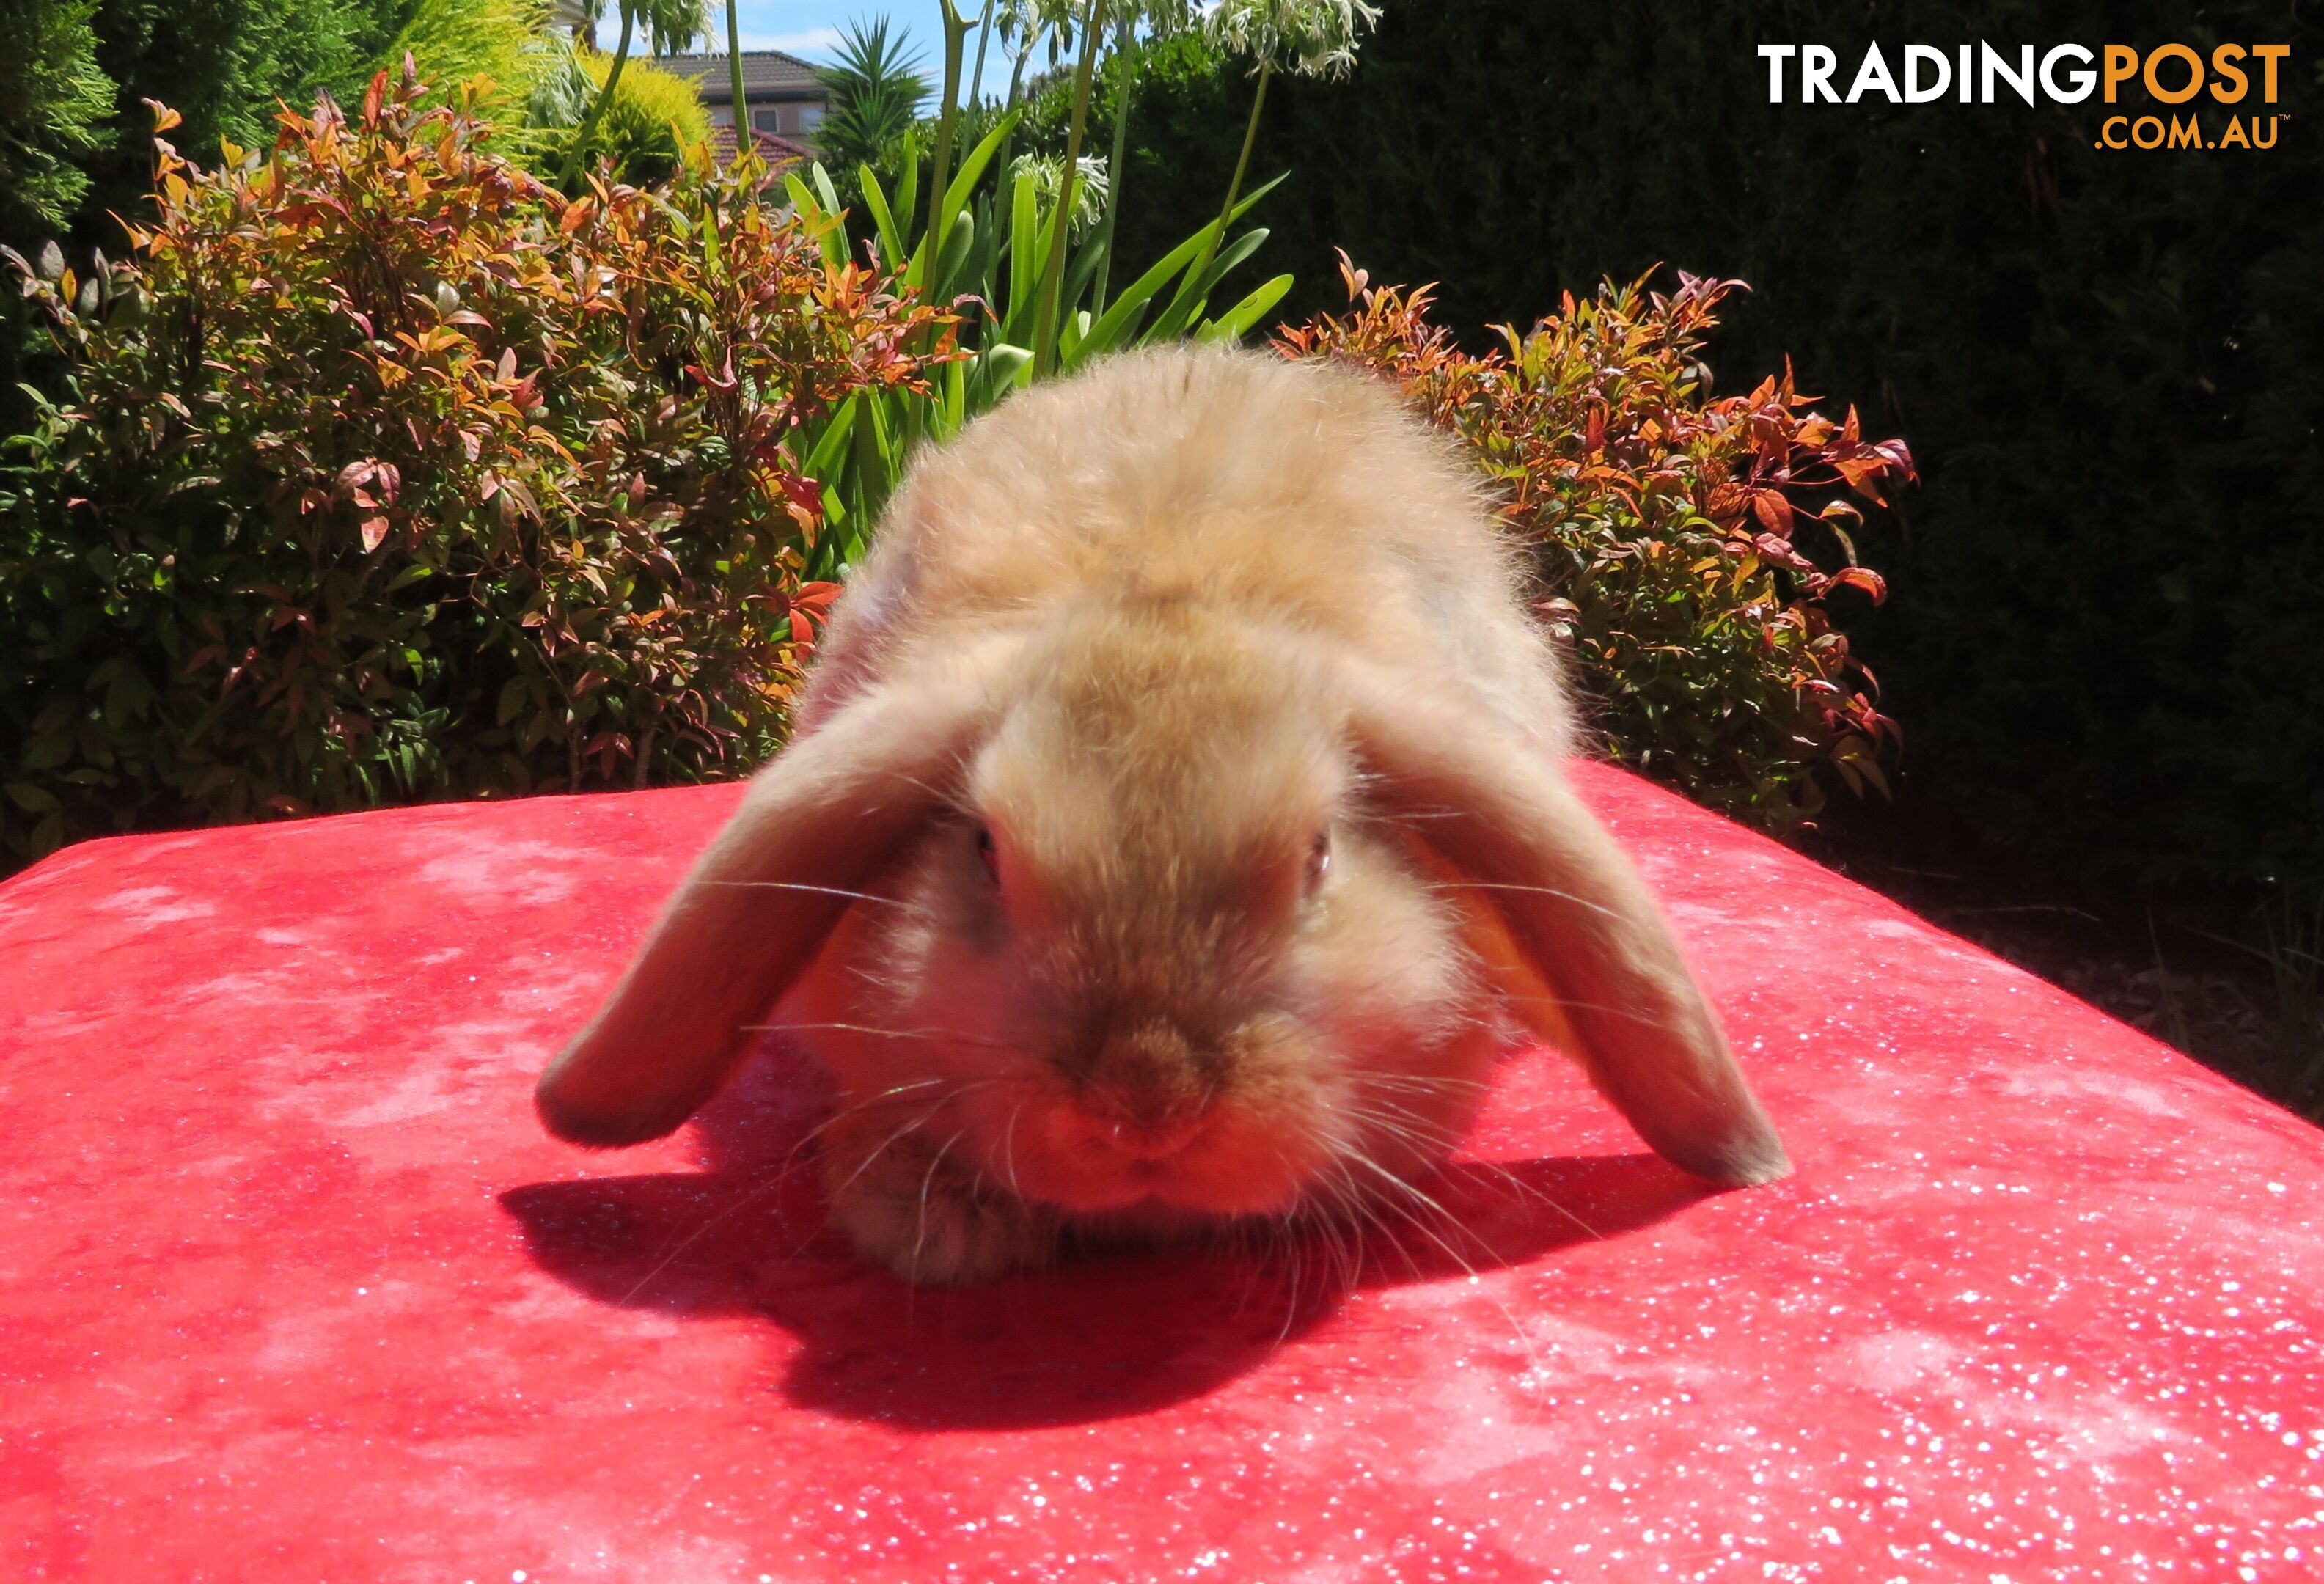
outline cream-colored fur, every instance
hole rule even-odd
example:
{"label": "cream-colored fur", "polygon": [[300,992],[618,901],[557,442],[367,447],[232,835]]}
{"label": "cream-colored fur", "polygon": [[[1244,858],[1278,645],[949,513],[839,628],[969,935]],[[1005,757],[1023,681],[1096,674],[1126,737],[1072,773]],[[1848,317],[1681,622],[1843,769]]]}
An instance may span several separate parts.
{"label": "cream-colored fur", "polygon": [[1656,1150],[1718,1182],[1765,1182],[1788,1165],[1642,885],[1557,776],[1572,725],[1553,657],[1523,612],[1515,563],[1456,456],[1357,374],[1247,353],[1177,349],[1134,355],[1019,396],[916,464],[838,612],[792,744],[689,877],[608,1004],[541,1080],[542,1114],[565,1137],[611,1145],[666,1133],[718,1088],[759,1025],[792,1028],[833,1073],[842,1099],[824,1153],[834,1217],[866,1254],[916,1279],[969,1280],[1044,1257],[1066,1227],[1154,1229],[1342,1209],[1403,1193],[1465,1128],[1513,1026],[1560,1036]]}

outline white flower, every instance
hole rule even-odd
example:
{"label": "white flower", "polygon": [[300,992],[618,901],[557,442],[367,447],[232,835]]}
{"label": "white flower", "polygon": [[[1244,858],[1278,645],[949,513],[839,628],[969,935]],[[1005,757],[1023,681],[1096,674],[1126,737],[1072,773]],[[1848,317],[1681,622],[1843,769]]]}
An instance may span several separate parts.
{"label": "white flower", "polygon": [[1313,77],[1342,76],[1354,66],[1360,34],[1377,23],[1379,8],[1362,0],[1222,0],[1206,16],[1204,26],[1212,41],[1226,51],[1244,55],[1279,69]]}
{"label": "white flower", "polygon": [[[1083,233],[1102,216],[1110,187],[1106,158],[1100,156],[1083,156],[1076,161],[1079,172],[1075,186],[1075,201],[1071,225],[1074,234]],[[1030,154],[1018,155],[1010,163],[1009,173],[1011,188],[1019,174],[1031,173],[1038,199],[1044,207],[1055,205],[1063,176],[1064,161],[1062,156]]]}

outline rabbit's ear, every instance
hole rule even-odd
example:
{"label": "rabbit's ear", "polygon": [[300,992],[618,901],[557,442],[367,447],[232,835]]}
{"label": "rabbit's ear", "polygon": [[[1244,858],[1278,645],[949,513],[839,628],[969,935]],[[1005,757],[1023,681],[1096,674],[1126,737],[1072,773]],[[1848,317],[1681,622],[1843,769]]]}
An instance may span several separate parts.
{"label": "rabbit's ear", "polygon": [[[1542,751],[1475,709],[1374,686],[1350,719],[1354,745],[1379,806],[1449,865],[1471,907],[1488,903],[1504,923],[1518,962],[1487,962],[1519,1020],[1579,1057],[1598,1086],[1658,1154],[1701,1177],[1730,1185],[1768,1182],[1789,1174],[1790,1163],[1644,884],[1610,837],[1567,788]],[[1554,991],[1555,1006],[1542,1007],[1542,987]]]}
{"label": "rabbit's ear", "polygon": [[962,760],[984,724],[986,689],[964,676],[945,683],[898,682],[860,695],[792,744],[754,780],[742,806],[679,887],[609,999],[539,1080],[536,1104],[549,1131],[574,1142],[605,1147],[639,1143],[670,1132],[716,1092],[750,1044],[750,1026],[805,972],[852,902],[945,805]]}

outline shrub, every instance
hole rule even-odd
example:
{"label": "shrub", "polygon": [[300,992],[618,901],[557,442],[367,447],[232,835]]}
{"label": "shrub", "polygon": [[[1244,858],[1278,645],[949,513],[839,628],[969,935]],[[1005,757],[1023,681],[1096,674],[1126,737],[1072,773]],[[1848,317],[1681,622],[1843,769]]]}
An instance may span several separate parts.
{"label": "shrub", "polygon": [[452,85],[475,85],[474,110],[503,125],[521,118],[538,77],[562,65],[564,53],[543,45],[549,7],[546,0],[417,0],[402,26],[374,67],[393,72],[409,55],[427,81],[440,86],[432,98],[438,102],[460,90]]}
{"label": "shrub", "polygon": [[286,115],[270,158],[230,149],[223,169],[198,171],[162,143],[159,222],[136,235],[133,257],[78,280],[53,252],[18,273],[71,372],[0,474],[0,844],[22,856],[104,829],[337,808],[401,798],[569,788],[737,774],[778,743],[803,641],[789,618],[825,594],[799,585],[800,554],[819,528],[818,496],[788,447],[793,428],[860,390],[908,384],[950,345],[945,317],[899,302],[869,271],[826,260],[814,234],[759,202],[749,161],[724,174],[689,168],[659,191],[602,185],[571,203],[486,151],[490,129],[462,108],[424,108],[420,83],[380,78],[352,122],[327,104],[310,116]]}
{"label": "shrub", "polygon": [[[615,95],[601,118],[592,141],[590,159],[605,161],[627,181],[645,185],[666,180],[690,152],[706,150],[711,133],[710,118],[694,83],[633,57],[626,62]],[[612,67],[609,55],[587,52],[577,57],[594,89],[601,91]]]}
{"label": "shrub", "polygon": [[96,64],[95,35],[89,24],[97,0],[20,0],[0,14],[0,236],[14,235],[30,226],[54,227],[65,223],[88,188],[88,178],[73,161],[103,145],[103,122],[112,106],[113,85]]}
{"label": "shrub", "polygon": [[[394,72],[408,54],[424,77],[439,85],[475,85],[475,110],[498,125],[499,152],[540,176],[555,180],[567,164],[578,124],[612,72],[612,55],[577,47],[567,34],[550,27],[548,0],[420,0],[379,64]],[[687,152],[710,138],[710,117],[693,85],[634,56],[627,60],[613,99],[602,115],[591,140],[590,162],[602,161],[623,181],[643,186],[667,180]],[[439,102],[462,89],[447,86],[435,96]]]}
{"label": "shrub", "polygon": [[[1914,476],[1903,442],[1865,442],[1853,408],[1840,425],[1812,412],[1786,372],[1743,395],[1711,398],[1699,357],[1722,298],[1741,283],[1686,278],[1670,296],[1608,285],[1522,335],[1506,330],[1507,349],[1471,356],[1428,318],[1429,290],[1374,288],[1342,260],[1353,312],[1281,331],[1277,345],[1290,355],[1339,357],[1393,377],[1421,412],[1458,437],[1503,493],[1505,516],[1532,549],[1538,605],[1598,707],[1605,754],[1676,786],[1702,802],[1781,830],[1813,815],[1823,801],[1818,776],[1828,771],[1854,791],[1887,785],[1879,761],[1896,732],[1875,705],[1870,677],[1826,616],[1825,597],[1843,586],[1883,598],[1879,576],[1857,565],[1846,525],[1860,517],[1846,493],[1880,502],[1884,484]],[[1806,523],[1828,531],[1845,564],[1826,572],[1798,542]]]}
{"label": "shrub", "polygon": [[180,143],[204,160],[214,156],[221,136],[247,146],[269,142],[278,105],[309,106],[321,90],[350,101],[359,97],[372,63],[397,31],[409,0],[105,0],[88,20],[97,69],[115,87],[106,104],[98,146],[72,156],[91,181],[73,226],[77,240],[118,253],[122,234],[110,215],[134,221],[152,215],[144,204],[154,176],[145,99],[165,99],[185,117]]}
{"label": "shrub", "polygon": [[850,23],[844,32],[836,60],[819,74],[832,97],[829,112],[816,134],[816,142],[843,193],[852,200],[861,197],[856,183],[859,165],[872,164],[884,176],[893,174],[892,146],[916,133],[915,110],[935,89],[921,69],[921,60],[900,35],[891,34],[890,22],[885,17]]}

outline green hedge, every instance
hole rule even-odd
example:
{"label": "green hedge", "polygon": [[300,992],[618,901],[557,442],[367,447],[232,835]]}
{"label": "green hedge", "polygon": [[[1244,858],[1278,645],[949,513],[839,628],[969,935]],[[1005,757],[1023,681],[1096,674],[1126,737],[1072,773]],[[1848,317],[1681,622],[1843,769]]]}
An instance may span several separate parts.
{"label": "green hedge", "polygon": [[[1253,218],[1275,229],[1260,263],[1302,274],[1284,318],[1335,305],[1332,244],[1384,280],[1442,281],[1443,317],[1468,336],[1659,262],[1748,280],[1711,360],[1746,383],[1791,355],[1803,385],[1909,441],[1926,481],[1861,548],[1891,576],[1892,600],[1849,622],[1908,738],[1900,797],[1910,816],[1954,816],[2021,852],[2089,876],[2231,882],[2324,875],[2324,170],[2315,73],[2282,5],[1837,4],[1835,0],[1694,8],[1542,6],[1534,0],[1466,0],[1460,6],[1390,6],[1347,84],[1275,83],[1253,171],[1292,175]],[[2098,151],[2095,106],[1936,105],[1769,106],[1760,42],[1826,42],[1849,75],[1873,38],[1895,60],[1903,43],[2292,43],[2277,147],[2261,152]],[[1124,222],[1130,253],[1214,204],[1233,156],[1250,86],[1189,42],[1169,47],[1134,116]]]}

